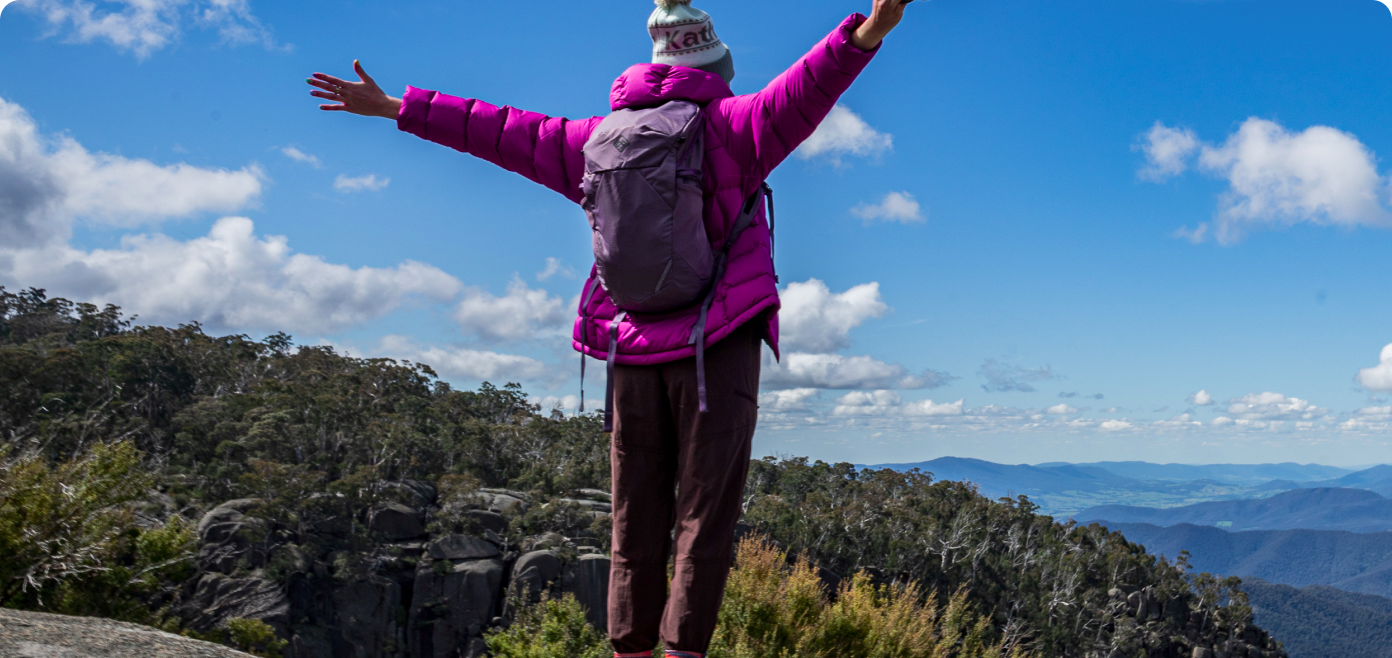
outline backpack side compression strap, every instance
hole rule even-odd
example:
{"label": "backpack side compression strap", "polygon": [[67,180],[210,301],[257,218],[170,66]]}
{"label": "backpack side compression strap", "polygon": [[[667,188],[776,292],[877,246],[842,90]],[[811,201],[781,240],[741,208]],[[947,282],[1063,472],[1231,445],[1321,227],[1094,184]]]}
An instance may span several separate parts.
{"label": "backpack side compression strap", "polygon": [[[717,287],[724,274],[729,252],[741,234],[754,223],[754,218],[761,201],[768,199],[770,219],[772,215],[772,189],[765,182],[746,202],[740,215],[716,257],[716,269],[709,289],[702,303],[697,321],[687,344],[694,344],[696,349],[696,358],[699,412],[704,414],[708,409],[704,361],[705,333],[709,310],[713,302]],[[772,224],[769,238],[772,245]]]}

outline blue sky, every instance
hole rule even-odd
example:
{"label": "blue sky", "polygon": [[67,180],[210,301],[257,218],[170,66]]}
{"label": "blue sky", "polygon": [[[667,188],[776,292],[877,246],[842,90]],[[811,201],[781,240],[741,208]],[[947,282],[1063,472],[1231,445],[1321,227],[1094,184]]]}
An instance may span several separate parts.
{"label": "blue sky", "polygon": [[[1391,105],[1392,13],[1376,0],[930,1],[917,2],[819,134],[772,176],[780,216],[777,265],[785,283],[784,363],[766,362],[758,452],[870,463],[959,455],[1009,462],[1138,459],[1195,463],[1293,461],[1354,465],[1392,459],[1392,306],[1389,302]],[[392,94],[413,85],[572,118],[604,114],[610,81],[628,65],[648,58],[647,1],[611,0],[529,8],[523,27],[508,3],[215,0],[19,0],[0,15],[0,285],[120,305],[151,323],[202,322],[214,332],[290,332],[302,343],[329,343],[351,353],[426,361],[459,386],[516,380],[543,404],[574,404],[579,363],[565,336],[590,257],[584,214],[565,199],[486,163],[398,132],[389,121],[319,112],[302,79],[314,71],[347,76],[354,57]],[[736,60],[735,93],[755,92],[863,2],[756,3],[703,0]]]}

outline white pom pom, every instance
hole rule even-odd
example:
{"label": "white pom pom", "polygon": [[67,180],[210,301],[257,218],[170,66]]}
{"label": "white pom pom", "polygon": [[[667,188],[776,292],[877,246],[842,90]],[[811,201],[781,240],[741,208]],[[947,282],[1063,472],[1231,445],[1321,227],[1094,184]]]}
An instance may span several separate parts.
{"label": "white pom pom", "polygon": [[654,0],[656,5],[661,8],[669,10],[677,6],[686,5],[690,5],[691,0]]}

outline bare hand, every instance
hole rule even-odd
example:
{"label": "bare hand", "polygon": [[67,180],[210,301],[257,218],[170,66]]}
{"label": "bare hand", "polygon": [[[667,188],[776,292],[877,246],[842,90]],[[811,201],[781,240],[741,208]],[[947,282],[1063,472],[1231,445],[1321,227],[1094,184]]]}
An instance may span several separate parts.
{"label": "bare hand", "polygon": [[852,36],[852,43],[858,48],[868,51],[878,46],[885,36],[897,26],[903,17],[905,8],[912,0],[873,0],[872,10],[868,19],[858,27]]}
{"label": "bare hand", "polygon": [[401,105],[401,99],[388,96],[365,71],[359,62],[354,60],[354,69],[361,82],[351,82],[321,73],[314,73],[312,79],[306,79],[306,83],[318,89],[309,93],[313,96],[339,103],[319,105],[321,110],[330,111],[344,111],[358,115],[382,117],[394,120],[398,118]]}

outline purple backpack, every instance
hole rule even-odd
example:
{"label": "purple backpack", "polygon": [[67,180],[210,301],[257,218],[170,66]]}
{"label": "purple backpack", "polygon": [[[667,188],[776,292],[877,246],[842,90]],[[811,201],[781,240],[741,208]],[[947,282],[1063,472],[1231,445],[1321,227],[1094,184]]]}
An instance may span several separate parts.
{"label": "purple backpack", "polygon": [[[617,352],[619,323],[629,314],[663,314],[701,303],[701,311],[688,343],[696,346],[699,411],[707,411],[704,364],[704,335],[707,313],[714,296],[715,284],[723,275],[728,252],[743,230],[753,223],[760,197],[768,193],[772,228],[771,192],[765,185],[749,199],[720,250],[712,250],[704,224],[702,177],[704,150],[704,115],[699,105],[685,101],[670,101],[653,108],[616,110],[599,123],[584,146],[585,172],[581,183],[582,205],[590,221],[598,281],[620,312],[610,324],[604,430],[612,432],[613,372]],[[587,285],[580,308],[586,308],[594,290]],[[584,357],[582,353],[581,396],[583,408]]]}

